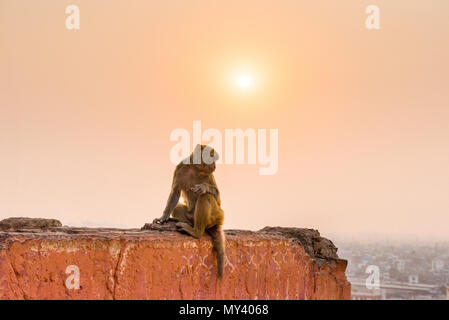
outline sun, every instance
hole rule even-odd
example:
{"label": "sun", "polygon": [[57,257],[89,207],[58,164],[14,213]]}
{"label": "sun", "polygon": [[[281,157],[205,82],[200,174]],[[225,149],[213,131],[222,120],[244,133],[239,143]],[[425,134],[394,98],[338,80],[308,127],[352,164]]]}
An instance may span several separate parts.
{"label": "sun", "polygon": [[257,65],[246,63],[247,64],[240,63],[238,64],[230,64],[223,69],[227,69],[223,73],[224,77],[221,79],[225,80],[227,89],[231,94],[235,95],[238,99],[243,98],[248,98],[255,97],[255,94],[260,93],[261,89],[264,82],[262,81],[264,77],[261,73],[260,69]]}
{"label": "sun", "polygon": [[250,88],[253,84],[254,82],[252,76],[247,74],[242,74],[237,77],[236,82],[238,87],[243,89],[248,88]]}

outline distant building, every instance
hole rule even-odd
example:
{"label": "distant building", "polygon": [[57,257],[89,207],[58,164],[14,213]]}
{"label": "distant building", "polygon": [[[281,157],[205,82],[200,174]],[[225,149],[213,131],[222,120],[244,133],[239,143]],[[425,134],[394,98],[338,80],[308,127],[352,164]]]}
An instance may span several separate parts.
{"label": "distant building", "polygon": [[417,275],[409,275],[408,280],[409,284],[418,284],[419,282],[419,276]]}
{"label": "distant building", "polygon": [[403,260],[398,260],[396,264],[396,267],[399,272],[404,272],[405,268],[405,261]]}
{"label": "distant building", "polygon": [[413,297],[413,300],[433,300],[433,299],[432,295],[417,295]]}
{"label": "distant building", "polygon": [[438,273],[444,270],[444,261],[438,258],[432,260],[432,267],[431,271],[435,273]]}
{"label": "distant building", "polygon": [[373,260],[372,257],[368,257],[364,256],[363,258],[362,256],[361,263],[363,265],[368,265],[370,262],[371,261]]}
{"label": "distant building", "polygon": [[352,293],[351,298],[353,300],[384,300],[382,294],[378,293]]}
{"label": "distant building", "polygon": [[366,267],[366,263],[364,262],[360,262],[362,263],[358,263],[357,266],[358,269],[361,270],[363,269],[363,271]]}
{"label": "distant building", "polygon": [[384,290],[373,290],[375,291],[369,290],[359,289],[358,291],[357,289],[352,291],[351,295],[351,299],[354,300],[384,300],[386,299],[385,292]]}

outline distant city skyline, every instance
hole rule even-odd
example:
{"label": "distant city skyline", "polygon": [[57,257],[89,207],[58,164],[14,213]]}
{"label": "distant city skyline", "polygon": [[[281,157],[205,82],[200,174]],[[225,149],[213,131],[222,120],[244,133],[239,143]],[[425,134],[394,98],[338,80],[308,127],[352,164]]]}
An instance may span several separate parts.
{"label": "distant city skyline", "polygon": [[339,252],[339,257],[348,260],[346,274],[352,285],[352,299],[419,299],[444,300],[449,298],[445,288],[449,286],[449,242],[440,245],[430,244],[420,244],[404,242],[400,243],[378,241],[369,243],[353,241],[347,242],[338,242]]}

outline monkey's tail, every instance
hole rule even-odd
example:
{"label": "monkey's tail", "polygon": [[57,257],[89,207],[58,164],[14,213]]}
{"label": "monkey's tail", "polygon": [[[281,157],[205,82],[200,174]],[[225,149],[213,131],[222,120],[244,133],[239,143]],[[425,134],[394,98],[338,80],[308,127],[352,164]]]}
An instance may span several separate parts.
{"label": "monkey's tail", "polygon": [[225,235],[221,227],[222,226],[217,226],[210,229],[209,230],[209,234],[211,235],[214,249],[216,252],[218,271],[218,279],[221,279],[223,277],[225,260],[225,241],[226,243]]}

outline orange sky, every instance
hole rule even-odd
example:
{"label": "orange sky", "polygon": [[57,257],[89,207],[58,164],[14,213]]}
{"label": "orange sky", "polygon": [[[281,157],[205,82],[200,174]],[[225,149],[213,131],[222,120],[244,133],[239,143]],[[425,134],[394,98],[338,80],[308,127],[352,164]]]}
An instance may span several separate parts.
{"label": "orange sky", "polygon": [[[99,0],[47,1],[0,0],[0,219],[12,216],[51,217],[72,225],[137,227],[161,215],[168,195],[174,165],[169,160],[171,131],[179,127],[192,131],[192,120],[202,120],[203,129],[262,128],[279,130],[279,170],[275,176],[258,176],[258,166],[240,165],[220,165],[215,172],[226,216],[225,228],[258,229],[268,225],[318,228],[324,235],[382,235],[448,239],[449,212],[449,78],[449,2],[445,0],[424,1],[412,0],[381,1],[333,0],[311,1],[180,1],[151,1]],[[257,82],[251,92],[241,92],[229,84],[229,76],[243,69],[251,70]],[[379,4],[381,11],[381,30],[369,32],[365,27],[365,7],[370,4]],[[65,29],[65,6],[79,4],[81,17],[80,31]]]}

